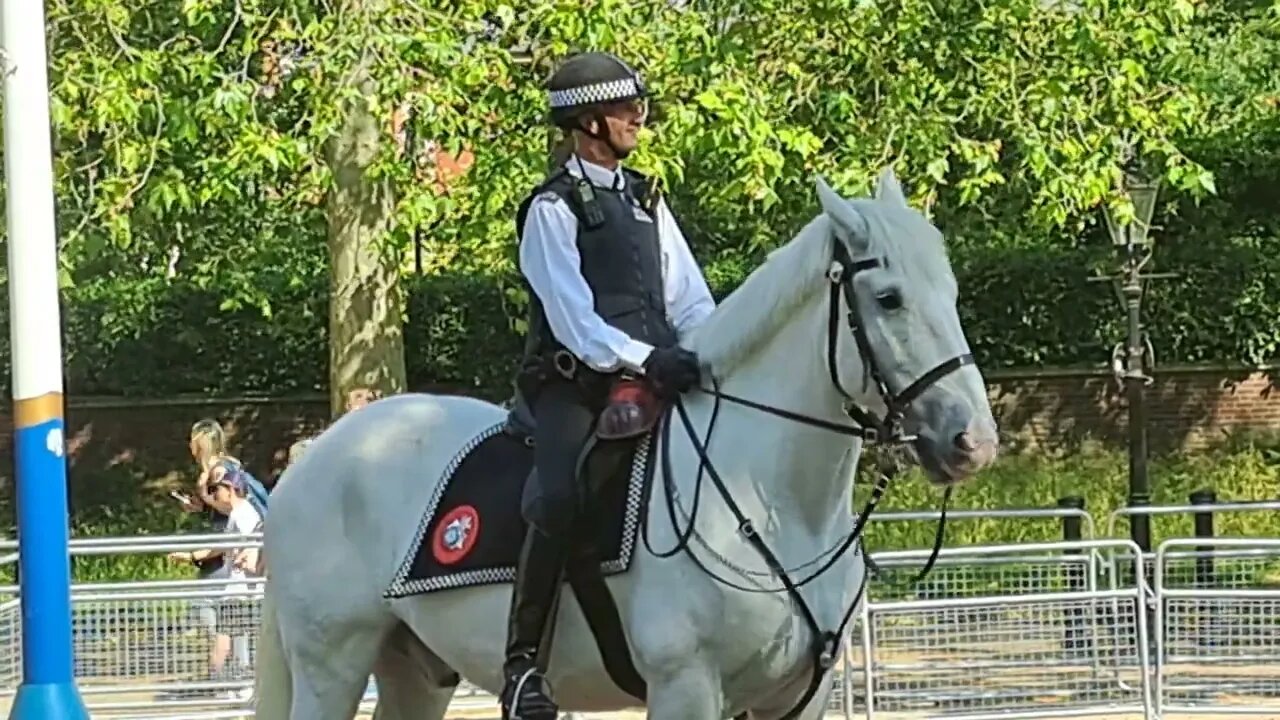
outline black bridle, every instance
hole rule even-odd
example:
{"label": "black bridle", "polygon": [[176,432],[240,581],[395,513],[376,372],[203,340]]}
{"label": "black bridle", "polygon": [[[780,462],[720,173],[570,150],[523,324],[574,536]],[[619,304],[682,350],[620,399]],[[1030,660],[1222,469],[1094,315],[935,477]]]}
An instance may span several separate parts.
{"label": "black bridle", "polygon": [[[793,571],[817,564],[825,554],[831,555],[819,568],[800,581],[794,581],[733,498],[706,452],[722,400],[771,414],[775,416],[874,443],[900,445],[916,440],[902,429],[902,421],[911,404],[939,380],[975,361],[969,352],[940,363],[896,394],[885,381],[859,315],[853,280],[858,272],[885,266],[886,259],[877,257],[853,261],[841,239],[833,236],[834,258],[828,277],[830,284],[827,361],[830,377],[838,392],[845,398],[844,413],[856,424],[851,426],[776,408],[723,392],[713,377],[713,389],[701,389],[715,398],[705,441],[700,441],[682,400],[678,399],[673,405],[700,460],[686,530],[680,531],[675,510],[675,493],[670,464],[670,410],[661,418],[663,480],[668,515],[677,539],[671,550],[659,553],[650,544],[647,513],[641,524],[643,541],[649,553],[661,558],[671,557],[683,550],[701,570],[720,583],[744,592],[764,593],[787,592],[795,603],[814,637],[812,679],[802,699],[782,720],[793,720],[813,698],[836,659],[839,649],[839,641],[864,594],[872,565],[863,552],[868,567],[855,596],[836,629],[824,631],[798,589],[824,575],[854,544],[859,544],[863,528],[883,496],[892,473],[879,472],[872,493],[849,534],[836,547]],[[741,534],[762,557],[772,574],[782,582],[783,589],[750,588],[726,579],[711,571],[687,546],[693,536],[704,469],[736,520]],[[846,323],[855,340],[868,377],[873,381],[886,409],[882,418],[858,404],[841,384],[836,360],[839,330],[839,301],[842,294],[848,309]],[[926,578],[938,558],[943,542],[947,506],[951,493],[950,485],[944,492],[941,515],[931,556],[912,584]]]}

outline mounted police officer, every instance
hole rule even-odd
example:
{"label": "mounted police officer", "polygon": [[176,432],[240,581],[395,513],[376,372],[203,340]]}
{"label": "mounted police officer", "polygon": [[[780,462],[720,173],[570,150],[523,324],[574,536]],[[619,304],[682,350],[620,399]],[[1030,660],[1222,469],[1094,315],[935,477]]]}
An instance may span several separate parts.
{"label": "mounted police officer", "polygon": [[535,470],[525,490],[524,511],[530,527],[520,554],[510,611],[502,699],[504,719],[555,720],[558,710],[544,677],[543,653],[570,549],[579,501],[577,460],[620,378],[637,378],[660,398],[670,399],[696,385],[701,377],[697,356],[676,344],[714,309],[714,300],[674,218],[648,178],[619,164],[637,147],[637,135],[648,115],[648,93],[639,73],[609,53],[590,52],[571,57],[555,72],[548,85],[552,122],[564,131],[573,148],[566,161],[524,201],[518,214],[519,266],[529,288],[531,303],[527,343],[518,386],[534,413]]}

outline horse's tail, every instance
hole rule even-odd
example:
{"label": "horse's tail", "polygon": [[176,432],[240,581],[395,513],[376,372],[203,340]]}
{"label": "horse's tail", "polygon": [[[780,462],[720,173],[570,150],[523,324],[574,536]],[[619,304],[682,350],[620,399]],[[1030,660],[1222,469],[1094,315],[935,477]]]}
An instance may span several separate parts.
{"label": "horse's tail", "polygon": [[274,595],[268,580],[264,595],[256,661],[255,716],[258,720],[288,720],[291,714],[292,696],[292,679],[280,632]]}

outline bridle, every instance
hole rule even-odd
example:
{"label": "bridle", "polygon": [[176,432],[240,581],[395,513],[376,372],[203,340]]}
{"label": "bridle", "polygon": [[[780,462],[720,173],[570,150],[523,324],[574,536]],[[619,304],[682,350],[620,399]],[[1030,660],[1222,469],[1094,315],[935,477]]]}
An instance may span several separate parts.
{"label": "bridle", "polygon": [[[715,398],[705,440],[700,441],[681,398],[672,403],[700,459],[686,530],[679,530],[675,510],[675,488],[672,480],[670,450],[671,409],[661,418],[663,482],[668,516],[678,539],[672,549],[659,553],[649,543],[647,511],[651,504],[645,502],[646,516],[641,522],[643,542],[650,553],[661,558],[671,557],[684,550],[697,567],[720,583],[744,592],[765,593],[788,592],[814,637],[812,679],[800,702],[781,720],[793,720],[813,698],[838,655],[839,641],[863,595],[873,566],[863,552],[869,569],[836,630],[822,630],[799,589],[826,573],[853,545],[860,544],[862,530],[886,491],[893,472],[880,472],[869,499],[850,532],[820,567],[800,581],[794,581],[735,501],[706,454],[722,400],[871,443],[902,445],[917,439],[902,429],[902,422],[912,403],[945,376],[975,362],[971,353],[962,353],[939,364],[895,394],[884,379],[859,314],[853,279],[860,272],[888,265],[884,256],[853,260],[844,242],[833,235],[833,262],[827,276],[830,286],[826,355],[830,378],[837,391],[844,397],[843,411],[854,422],[852,426],[769,406],[721,391],[714,377],[711,389],[700,389]],[[759,552],[772,574],[782,582],[782,590],[747,587],[720,577],[688,550],[688,541],[693,537],[704,469],[738,523],[738,532]],[[848,308],[846,324],[854,338],[865,369],[887,409],[882,417],[859,405],[841,384],[836,360],[839,335],[839,302],[842,295]],[[944,492],[941,515],[931,556],[912,584],[924,580],[935,564],[943,543],[947,505],[952,491],[950,486]],[[820,557],[792,571],[816,564]]]}

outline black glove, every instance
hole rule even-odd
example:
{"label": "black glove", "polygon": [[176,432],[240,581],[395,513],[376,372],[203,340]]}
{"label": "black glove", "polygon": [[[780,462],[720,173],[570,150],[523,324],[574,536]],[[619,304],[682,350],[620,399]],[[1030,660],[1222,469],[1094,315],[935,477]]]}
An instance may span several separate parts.
{"label": "black glove", "polygon": [[689,390],[699,383],[701,370],[696,354],[682,347],[666,347],[653,350],[644,362],[643,368],[646,376],[659,396],[669,399]]}

